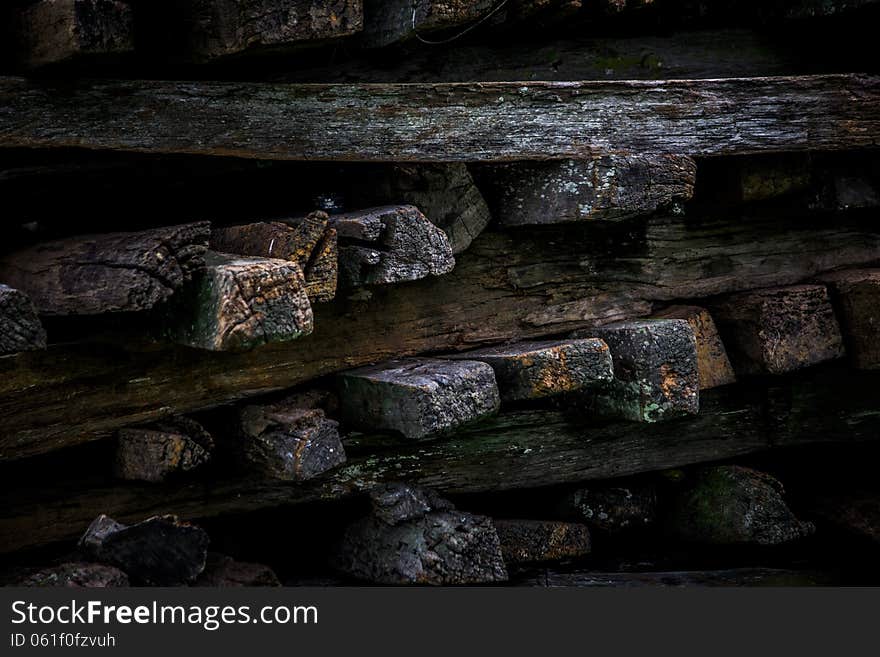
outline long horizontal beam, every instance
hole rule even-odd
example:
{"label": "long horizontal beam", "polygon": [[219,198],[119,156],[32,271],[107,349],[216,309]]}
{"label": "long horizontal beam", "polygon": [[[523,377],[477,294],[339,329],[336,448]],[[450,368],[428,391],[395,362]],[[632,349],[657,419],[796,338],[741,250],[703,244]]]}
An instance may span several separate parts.
{"label": "long horizontal beam", "polygon": [[709,80],[335,85],[214,82],[121,81],[52,82],[0,77],[0,147],[49,148],[69,147],[155,153],[180,153],[292,160],[403,161],[496,161],[579,158],[619,152],[670,153],[705,156],[762,152],[856,148],[880,145],[880,77],[850,74]]}

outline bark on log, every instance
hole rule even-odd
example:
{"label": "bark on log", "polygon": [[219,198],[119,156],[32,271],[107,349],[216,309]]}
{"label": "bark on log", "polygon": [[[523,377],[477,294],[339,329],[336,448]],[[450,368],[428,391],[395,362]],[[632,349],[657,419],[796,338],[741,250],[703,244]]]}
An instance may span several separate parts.
{"label": "bark on log", "polygon": [[605,341],[610,349],[613,362],[614,376],[610,382],[596,390],[591,402],[599,413],[640,422],[654,422],[685,414],[696,414],[699,410],[699,378],[695,337],[689,323],[683,320],[643,320],[620,323],[576,333],[576,337],[595,336]]}
{"label": "bark on log", "polygon": [[26,351],[46,349],[46,333],[41,323],[33,302],[23,293],[6,285],[0,284],[0,355],[11,354]]}
{"label": "bark on log", "polygon": [[312,302],[323,302],[331,300],[335,296],[337,281],[337,237],[335,229],[329,226],[328,216],[323,212],[314,212],[307,216],[284,221],[262,222],[219,228],[212,231],[211,248],[216,251],[254,257],[281,259],[296,262],[304,273],[307,295]]}
{"label": "bark on log", "polygon": [[118,434],[114,468],[116,476],[123,479],[153,482],[160,482],[177,473],[187,472],[203,465],[210,459],[214,446],[214,442],[210,434],[198,423],[186,417],[178,417],[146,427],[121,429]]}
{"label": "bark on log", "polygon": [[203,222],[155,229],[136,233],[112,233],[72,238],[39,244],[0,258],[0,279],[30,295],[40,315],[89,315],[147,310],[164,301],[191,279],[194,273],[203,267],[209,232],[209,223]]}
{"label": "bark on log", "polygon": [[776,375],[844,356],[844,350],[840,329],[831,305],[827,289],[822,285],[799,285],[737,294],[712,305],[713,313],[721,329],[721,333],[736,371],[745,374],[768,373]]}
{"label": "bark on log", "polygon": [[[86,81],[58,86],[16,78],[0,78],[0,148],[43,148],[76,147],[159,153],[207,154],[268,159],[447,162],[576,159],[626,152],[643,154],[666,153],[708,156],[741,153],[842,149],[876,146],[880,132],[880,83],[875,76],[850,74],[690,81],[552,82],[414,85],[312,85],[210,82]],[[151,122],[140,120],[149,113]]]}
{"label": "bark on log", "polygon": [[563,561],[585,556],[590,553],[591,547],[589,530],[585,525],[572,523],[534,520],[506,520],[494,519],[493,523],[498,534],[504,561],[507,566],[534,563]]}
{"label": "bark on log", "polygon": [[[150,514],[177,513],[202,518],[345,497],[392,481],[407,481],[449,494],[532,488],[618,477],[737,457],[752,453],[803,445],[877,440],[880,430],[875,372],[844,371],[837,376],[802,373],[797,380],[774,379],[774,386],[732,386],[709,391],[703,396],[701,414],[651,425],[623,423],[600,427],[585,425],[557,411],[523,411],[500,416],[494,423],[461,432],[452,439],[430,444],[401,445],[381,453],[349,458],[348,464],[318,479],[299,485],[240,479],[148,486],[83,483],[82,479],[55,482],[56,489],[47,488],[38,471],[0,496],[0,553],[75,538],[98,513],[108,513],[125,522],[135,522]],[[351,453],[355,446],[349,442],[345,448]]]}
{"label": "bark on log", "polygon": [[11,19],[15,41],[14,48],[16,58],[21,65],[32,68],[63,62],[86,56],[118,56],[132,52],[134,48],[133,13],[129,2],[114,0],[38,0],[29,4],[13,9]]}
{"label": "bark on log", "polygon": [[501,224],[511,226],[560,223],[579,221],[615,221],[653,213],[659,209],[692,198],[697,166],[689,157],[667,155],[648,156],[628,155],[614,155],[589,160],[536,163],[517,163],[486,166],[479,171],[477,178],[493,209],[493,214]]}
{"label": "bark on log", "polygon": [[411,441],[428,439],[451,431],[463,425],[481,420],[497,413],[500,405],[499,393],[492,368],[485,363],[474,361],[452,361],[411,359],[396,361],[343,373],[338,378],[343,420],[357,428],[372,430],[389,430],[398,432]]}
{"label": "bark on log", "polygon": [[261,345],[292,340],[312,332],[314,321],[301,268],[294,262],[265,258],[249,258],[208,251],[205,261],[206,268],[195,275],[192,281],[181,289],[161,312],[162,336],[183,345],[213,351],[249,350]]}
{"label": "bark on log", "polygon": [[579,390],[611,380],[613,376],[612,358],[607,345],[599,339],[576,340],[521,343],[468,352],[450,357],[459,360],[480,361],[492,366],[503,402],[513,402],[546,397]]}
{"label": "bark on log", "polygon": [[419,280],[429,276],[438,276],[449,272],[456,266],[450,243],[445,233],[433,224],[414,206],[386,206],[362,211],[332,216],[331,222],[340,240],[339,257],[340,284],[349,287]]}
{"label": "bark on log", "polygon": [[376,288],[368,305],[353,299],[317,306],[319,331],[305,338],[240,354],[200,352],[142,343],[136,336],[95,345],[57,345],[45,351],[0,358],[0,459],[17,458],[109,435],[116,429],[290,387],[328,373],[412,354],[468,349],[507,341],[537,338],[652,313],[652,303],[708,296],[754,288],[794,284],[831,269],[872,265],[880,253],[880,237],[841,218],[834,226],[805,224],[802,213],[790,221],[776,213],[771,217],[744,217],[734,221],[672,221],[658,218],[626,228],[626,235],[618,236],[616,229],[544,227],[539,233],[520,228],[516,235],[487,232],[479,237],[450,274],[387,289]]}
{"label": "bark on log", "polygon": [[844,337],[847,354],[856,367],[867,369],[880,368],[880,269],[839,271],[821,276],[820,281],[828,285],[831,296]]}
{"label": "bark on log", "polygon": [[701,307],[676,305],[666,308],[652,316],[658,319],[683,319],[689,323],[695,336],[697,348],[697,362],[699,374],[700,390],[705,390],[735,382],[736,378],[724,345],[719,335],[714,321],[708,311]]}

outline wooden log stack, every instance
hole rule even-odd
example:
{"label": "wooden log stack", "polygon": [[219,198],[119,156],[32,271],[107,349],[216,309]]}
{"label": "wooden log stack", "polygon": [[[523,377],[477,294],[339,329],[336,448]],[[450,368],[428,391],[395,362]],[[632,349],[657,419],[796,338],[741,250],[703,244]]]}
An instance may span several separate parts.
{"label": "wooden log stack", "polygon": [[[869,467],[880,454],[880,225],[880,70],[860,57],[880,4],[873,2],[685,2],[277,0],[15,0],[0,10],[0,195],[8,201],[0,218],[8,236],[0,256],[0,581],[31,586],[272,586],[322,582],[396,585],[667,586],[879,584],[880,490]],[[818,58],[814,36],[825,31],[845,34],[854,49]]]}

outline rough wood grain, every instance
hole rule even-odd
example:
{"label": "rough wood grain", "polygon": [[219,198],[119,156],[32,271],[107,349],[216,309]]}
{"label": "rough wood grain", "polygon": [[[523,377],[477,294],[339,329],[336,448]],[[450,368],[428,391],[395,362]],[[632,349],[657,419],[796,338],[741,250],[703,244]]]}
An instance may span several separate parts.
{"label": "rough wood grain", "polygon": [[399,445],[383,452],[354,457],[355,444],[348,442],[349,462],[341,468],[305,484],[270,483],[262,479],[214,480],[156,487],[139,485],[109,486],[104,482],[58,481],[51,490],[37,474],[0,495],[0,553],[77,537],[98,513],[106,512],[127,523],[141,520],[144,516],[174,512],[194,519],[343,497],[389,482],[407,481],[448,494],[531,488],[618,477],[737,457],[767,450],[822,443],[852,443],[880,437],[880,409],[876,394],[876,373],[844,370],[837,375],[803,373],[794,380],[774,379],[775,385],[730,386],[705,392],[700,415],[650,425],[625,423],[594,427],[558,411],[525,411],[502,415],[490,424],[462,432],[448,440],[429,444]]}
{"label": "rough wood grain", "polygon": [[692,198],[697,166],[689,157],[665,155],[652,156],[614,155],[594,159],[539,163],[517,163],[486,166],[479,171],[477,179],[493,210],[493,214],[501,224],[511,226],[560,223],[579,221],[614,221],[652,213],[665,206]]}
{"label": "rough wood grain", "polygon": [[843,356],[844,348],[840,329],[825,285],[799,285],[737,294],[713,304],[712,309],[735,369],[744,374],[766,373],[775,374],[791,371]]}
{"label": "rough wood grain", "polygon": [[880,255],[880,239],[876,233],[840,219],[833,225],[809,220],[801,213],[789,220],[775,211],[772,217],[681,221],[656,218],[648,222],[607,227],[544,227],[539,233],[521,229],[514,235],[486,231],[458,260],[451,274],[387,288],[376,287],[369,302],[347,299],[317,306],[317,333],[288,343],[265,346],[248,353],[208,353],[143,343],[135,336],[93,344],[57,345],[47,350],[0,359],[0,458],[5,459],[35,454],[107,435],[121,426],[144,423],[169,414],[187,412],[290,387],[321,375],[393,358],[427,352],[441,353],[546,336],[650,314],[653,302],[666,302],[797,282],[841,266],[869,266]]}
{"label": "rough wood grain", "polygon": [[0,355],[11,354],[26,351],[45,349],[46,345],[46,333],[41,323],[33,302],[23,293],[6,285],[0,284]]}
{"label": "rough wood grain", "polygon": [[18,62],[28,68],[35,68],[87,56],[118,56],[134,51],[133,11],[129,2],[116,0],[38,0],[11,10],[15,55]]}
{"label": "rough wood grain", "polygon": [[693,330],[697,346],[697,362],[699,374],[700,389],[704,390],[736,382],[736,377],[713,319],[706,309],[694,306],[676,305],[663,309],[652,316],[661,319],[682,319],[687,321]]}
{"label": "rough wood grain", "polygon": [[578,159],[620,152],[702,155],[876,147],[880,133],[880,84],[876,77],[855,74],[686,81],[474,83],[419,85],[306,85],[209,82],[87,81],[61,85],[14,78],[0,78],[0,147],[51,148],[74,147],[160,153],[194,153],[270,159],[443,162]]}
{"label": "rough wood grain", "polygon": [[266,258],[249,258],[208,251],[205,261],[205,269],[195,275],[192,281],[184,286],[161,312],[163,337],[183,345],[214,351],[246,350],[265,344],[292,340],[311,333],[314,325],[313,316],[301,270],[295,262]]}
{"label": "rough wood grain", "polygon": [[820,280],[828,286],[844,338],[847,354],[856,367],[868,369],[880,368],[880,270],[874,269],[835,272],[821,276]]}
{"label": "rough wood grain", "polygon": [[41,315],[89,315],[147,310],[168,298],[190,280],[194,272],[202,268],[209,235],[209,223],[203,222],[155,229],[134,233],[111,233],[77,237],[38,244],[0,258],[0,279],[29,294]]}

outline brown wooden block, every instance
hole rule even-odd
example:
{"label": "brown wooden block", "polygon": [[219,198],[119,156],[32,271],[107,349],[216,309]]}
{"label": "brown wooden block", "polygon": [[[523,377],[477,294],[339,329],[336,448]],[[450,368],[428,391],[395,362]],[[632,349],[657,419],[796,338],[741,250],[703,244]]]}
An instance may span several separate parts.
{"label": "brown wooden block", "polygon": [[497,531],[505,564],[508,566],[517,564],[562,561],[581,557],[590,553],[591,547],[589,530],[585,525],[565,522],[532,520],[505,520],[495,519],[493,523]]}
{"label": "brown wooden block", "polygon": [[828,286],[844,338],[848,355],[857,368],[874,369],[880,367],[880,270],[874,269],[863,270],[846,270],[825,275],[819,279]]}
{"label": "brown wooden block", "polygon": [[736,378],[725,348],[711,315],[706,309],[694,306],[671,306],[653,315],[659,319],[684,319],[690,324],[696,340],[697,350],[697,361],[701,390],[705,390],[735,382]]}
{"label": "brown wooden block", "polygon": [[175,474],[190,471],[204,464],[210,459],[214,445],[211,435],[195,421],[185,417],[178,417],[151,425],[147,427],[125,428],[118,431],[114,471],[118,478],[154,482],[160,482]]}

